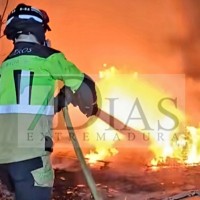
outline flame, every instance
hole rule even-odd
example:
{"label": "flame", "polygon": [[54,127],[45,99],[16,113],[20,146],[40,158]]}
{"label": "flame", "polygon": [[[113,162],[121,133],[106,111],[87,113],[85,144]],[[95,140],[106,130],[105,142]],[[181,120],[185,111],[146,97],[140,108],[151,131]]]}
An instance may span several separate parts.
{"label": "flame", "polygon": [[[154,156],[150,161],[150,165],[155,167],[161,165],[169,164],[174,165],[182,163],[183,164],[189,164],[200,163],[200,128],[196,128],[191,126],[186,126],[185,123],[186,117],[182,110],[178,108],[170,101],[165,101],[165,108],[175,115],[179,122],[178,126],[172,130],[167,127],[173,127],[175,122],[169,116],[165,115],[157,109],[158,107],[158,100],[164,97],[171,97],[169,91],[164,90],[159,87],[152,84],[152,80],[144,79],[136,72],[124,76],[119,73],[115,66],[108,67],[106,64],[103,64],[104,70],[100,71],[99,74],[100,79],[97,84],[101,92],[102,102],[102,109],[108,112],[110,107],[108,99],[116,99],[116,109],[114,109],[114,116],[126,124],[127,122],[127,116],[129,115],[135,101],[138,98],[149,124],[150,129],[144,131],[144,121],[130,120],[128,125],[144,133],[150,135],[151,142],[149,148],[153,152]],[[95,163],[99,160],[104,160],[118,153],[118,151],[115,146],[119,142],[126,139],[125,136],[114,130],[109,128],[109,126],[97,118],[96,122],[87,129],[89,133],[90,143],[95,148],[86,155],[89,163]],[[138,114],[142,114],[136,108],[131,116],[137,118]],[[159,131],[159,123],[164,127],[161,132]],[[162,134],[162,140],[158,138],[158,134]],[[167,82],[171,82],[170,78]],[[100,138],[98,141],[97,136]]]}
{"label": "flame", "polygon": [[191,146],[189,150],[188,155],[186,162],[187,163],[199,163],[200,161],[200,129],[198,129],[194,127],[187,127],[189,132],[190,132],[191,138]]}
{"label": "flame", "polygon": [[[200,128],[196,128],[191,126],[187,126],[185,131],[183,133],[173,134],[169,146],[165,146],[159,149],[154,145],[152,146],[152,150],[155,154],[155,158],[152,159],[150,163],[153,166],[157,166],[165,163],[168,164],[167,159],[172,158],[170,159],[175,159],[178,164],[186,164],[191,165],[200,164]],[[166,149],[170,149],[167,152]]]}
{"label": "flame", "polygon": [[[96,162],[104,160],[112,156],[117,155],[118,151],[114,146],[116,142],[122,140],[124,136],[117,131],[115,130],[108,130],[108,125],[104,122],[98,119],[96,119],[96,123],[91,126],[87,128],[89,139],[89,143],[93,145],[94,149],[95,150],[90,150],[90,153],[86,154],[85,157],[90,164],[95,164]],[[106,69],[99,72],[99,78],[102,79],[98,83],[98,85],[102,85],[100,87],[100,91],[104,91],[102,92],[107,95],[111,93],[111,91],[107,90],[105,86],[107,85],[108,81],[112,80],[115,76],[117,72],[116,68],[113,66],[106,68],[107,64],[103,64],[103,67]],[[102,108],[104,109],[108,106],[103,102]]]}
{"label": "flame", "polygon": [[[97,120],[94,125],[87,128],[89,140],[90,144],[92,144],[94,148],[94,150],[90,150],[90,153],[85,155],[85,159],[86,157],[88,161],[88,163],[93,164],[99,161],[101,161],[107,159],[107,158],[115,155],[119,152],[118,151],[114,146],[114,144],[118,141],[119,141],[124,138],[123,137],[119,132],[112,130],[106,131],[105,133],[105,130],[108,125],[101,121],[97,119]],[[98,130],[98,132],[97,132],[94,130]]]}
{"label": "flame", "polygon": [[[163,140],[158,140],[158,122],[165,127],[172,127],[174,122],[167,116],[163,115],[158,108],[158,100],[159,100],[170,95],[166,91],[157,87],[151,83],[151,79],[155,79],[153,75],[149,81],[145,79],[136,72],[123,75],[119,73],[115,66],[108,67],[106,64],[103,64],[104,70],[100,71],[99,74],[100,79],[97,83],[98,87],[101,92],[102,104],[102,110],[110,113],[110,105],[108,99],[115,99],[116,101],[113,115],[125,124],[127,123],[127,116],[129,116],[135,101],[138,97],[142,110],[146,111],[144,115],[148,118],[148,123],[151,128],[150,130],[144,130],[144,122],[141,120],[129,120],[129,126],[146,134],[151,134],[151,141],[150,150],[154,153],[155,157],[151,162],[154,166],[160,162],[165,162],[168,156],[173,156],[172,135],[171,131],[163,130]],[[101,160],[106,159],[111,156],[116,155],[118,152],[114,145],[122,140],[125,140],[125,136],[114,130],[108,130],[109,126],[99,119],[96,119],[95,123],[90,126],[87,130],[89,134],[89,142],[95,149],[85,156],[91,164]],[[178,118],[180,122],[184,121],[184,114],[178,109],[170,101],[165,101],[165,108],[174,113]],[[131,116],[136,118],[141,114],[136,108]],[[98,133],[101,137],[106,137],[102,140],[98,140],[97,137]],[[179,131],[178,128],[172,131]],[[179,144],[184,141],[179,140]]]}

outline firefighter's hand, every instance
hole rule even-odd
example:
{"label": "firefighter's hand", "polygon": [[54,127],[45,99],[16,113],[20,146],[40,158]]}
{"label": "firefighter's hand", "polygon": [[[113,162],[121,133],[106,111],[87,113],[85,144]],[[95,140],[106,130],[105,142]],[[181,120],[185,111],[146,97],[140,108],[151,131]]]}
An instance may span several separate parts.
{"label": "firefighter's hand", "polygon": [[99,107],[98,109],[98,105],[95,101],[94,103],[90,102],[85,102],[79,95],[75,95],[75,99],[74,97],[72,105],[73,104],[74,106],[74,103],[76,107],[76,105],[78,106],[80,111],[85,115],[88,117],[92,116],[97,114]]}
{"label": "firefighter's hand", "polygon": [[88,75],[84,74],[84,78],[82,83],[79,88],[78,88],[74,94],[74,98],[72,103],[73,105],[77,105],[82,113],[86,115],[88,117],[93,116],[91,115],[96,115],[98,111],[97,96],[95,87],[95,83]]}
{"label": "firefighter's hand", "polygon": [[69,87],[65,86],[64,85],[58,94],[54,99],[54,113],[60,112],[62,108],[66,107],[68,104],[72,103],[73,99],[73,93]]}
{"label": "firefighter's hand", "polygon": [[92,104],[94,105],[89,106],[85,106],[84,110],[85,109],[84,111],[86,116],[89,117],[97,114],[97,113],[99,109],[97,103]]}

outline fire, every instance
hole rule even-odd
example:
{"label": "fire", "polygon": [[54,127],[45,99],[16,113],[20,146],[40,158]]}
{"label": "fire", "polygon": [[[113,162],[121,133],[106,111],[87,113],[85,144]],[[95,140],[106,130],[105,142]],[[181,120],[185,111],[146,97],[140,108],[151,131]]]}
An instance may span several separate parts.
{"label": "fire", "polygon": [[[90,150],[90,153],[85,155],[85,157],[88,161],[88,163],[93,164],[99,161],[105,160],[109,157],[116,155],[118,151],[114,146],[115,143],[123,139],[123,135],[121,134],[117,131],[112,129],[110,131],[108,125],[98,119],[96,119],[96,123],[91,126],[87,128],[88,134],[89,132],[89,140],[90,144],[92,144],[94,148],[94,150]],[[100,91],[103,91],[106,95],[111,93],[110,89],[111,88],[107,89],[109,87],[105,87],[111,79],[115,76],[117,72],[116,68],[113,66],[103,71],[99,72],[100,81],[100,85],[101,85]],[[103,102],[102,108],[108,107],[108,105],[107,105]],[[104,63],[103,67],[107,67],[106,63],[105,65]]]}
{"label": "fire", "polygon": [[[176,163],[179,164],[185,164],[192,165],[199,164],[200,162],[200,129],[191,126],[187,126],[185,131],[181,133],[173,134],[171,138],[171,142],[169,146],[165,146],[159,149],[155,155],[157,156],[151,160],[151,165],[154,166],[161,165],[165,163],[171,165],[171,163],[167,162],[167,159],[175,159]],[[155,153],[156,148],[154,147],[157,145],[153,145],[152,149]],[[169,151],[165,151],[168,147]],[[169,153],[164,153],[167,152]]]}
{"label": "fire", "polygon": [[187,159],[186,162],[187,163],[199,163],[200,161],[200,129],[199,129],[192,127],[187,127],[189,132],[190,132],[191,137],[191,141]]}
{"label": "fire", "polygon": [[[102,109],[111,114],[120,120],[125,124],[145,134],[150,135],[150,145],[147,147],[153,152],[154,156],[149,162],[151,166],[183,164],[191,164],[200,163],[200,129],[185,125],[186,117],[181,108],[182,102],[178,105],[176,99],[178,92],[172,83],[171,91],[167,90],[165,86],[162,89],[162,83],[159,87],[153,83],[158,76],[140,76],[137,72],[123,75],[113,66],[108,68],[106,64],[104,64],[105,69],[99,73],[100,80],[97,83],[98,87],[101,92],[102,104]],[[87,129],[90,138],[89,142],[95,149],[85,156],[91,164],[100,160],[104,160],[118,153],[116,145],[122,141],[127,139],[126,136],[111,128],[99,119],[96,119],[96,122]],[[171,77],[168,78],[163,76],[159,83],[164,79],[167,84],[165,85],[171,84]],[[113,103],[111,107],[111,102]]]}
{"label": "fire", "polygon": [[89,140],[90,144],[91,144],[94,146],[94,150],[90,150],[90,153],[85,156],[90,164],[93,164],[99,161],[101,161],[107,159],[108,157],[116,155],[118,152],[118,151],[114,146],[115,143],[123,138],[123,136],[119,133],[114,130],[110,130],[105,132],[105,128],[106,129],[108,125],[103,122],[99,120],[97,120],[94,125],[87,128]]}
{"label": "fire", "polygon": [[[102,104],[101,108],[123,122],[133,128],[151,136],[152,144],[149,148],[155,153],[155,161],[151,161],[156,165],[158,158],[162,160],[173,154],[173,149],[171,145],[171,135],[170,131],[162,131],[163,136],[163,140],[158,140],[158,133],[159,126],[166,127],[174,127],[174,121],[168,116],[163,115],[159,108],[161,100],[170,96],[160,87],[155,87],[152,83],[156,78],[158,76],[140,76],[137,72],[126,74],[119,73],[115,66],[109,67],[109,69],[105,63],[105,70],[99,72],[100,79],[97,83],[99,91],[101,92],[100,96],[102,100]],[[90,143],[95,149],[85,156],[91,163],[95,163],[98,160],[106,159],[111,156],[117,154],[116,144],[120,143],[121,140],[126,140],[126,137],[115,130],[111,129],[108,124],[106,124],[99,119],[96,119],[95,123],[90,126],[87,130],[89,134]],[[165,108],[178,117],[178,121],[184,121],[184,114],[174,106],[173,102],[167,99],[164,102]],[[174,131],[178,131],[175,128]]]}

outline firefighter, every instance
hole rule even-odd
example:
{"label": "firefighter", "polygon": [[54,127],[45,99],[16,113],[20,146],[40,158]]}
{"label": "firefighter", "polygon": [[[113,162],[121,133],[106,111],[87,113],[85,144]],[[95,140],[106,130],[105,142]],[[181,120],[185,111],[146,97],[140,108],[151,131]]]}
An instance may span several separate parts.
{"label": "firefighter", "polygon": [[[77,99],[75,104],[79,106],[81,112],[88,117],[96,114],[98,109],[96,92],[94,81],[89,77],[83,73],[71,62],[66,59],[63,53],[47,46],[45,35],[46,31],[50,31],[49,22],[49,18],[46,12],[25,4],[19,4],[8,16],[4,33],[8,40],[12,40],[14,48],[1,65],[0,70],[0,175],[2,182],[6,184],[10,190],[14,192],[16,200],[50,200],[54,181],[54,172],[50,161],[50,157],[52,150],[52,120],[55,113],[58,112],[70,102],[71,96],[66,95],[66,91]],[[62,81],[64,85],[59,94],[54,98],[54,88],[56,79]]]}

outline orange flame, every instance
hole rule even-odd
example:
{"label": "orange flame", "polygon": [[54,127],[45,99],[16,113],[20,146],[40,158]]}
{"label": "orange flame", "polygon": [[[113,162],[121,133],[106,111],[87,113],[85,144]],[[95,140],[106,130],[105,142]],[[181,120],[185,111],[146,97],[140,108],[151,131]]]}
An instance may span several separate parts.
{"label": "orange flame", "polygon": [[[168,163],[172,164],[176,163],[189,164],[200,163],[200,129],[190,126],[186,127],[185,122],[186,118],[183,112],[170,102],[165,101],[165,108],[175,115],[179,121],[179,126],[178,126],[172,130],[167,130],[168,127],[174,127],[174,121],[169,117],[160,113],[157,109],[158,100],[164,97],[169,97],[173,96],[173,90],[172,92],[152,84],[152,80],[146,80],[139,77],[138,73],[129,74],[124,77],[119,75],[118,70],[113,66],[109,68],[104,64],[105,69],[99,73],[101,79],[98,84],[103,100],[102,109],[109,111],[109,103],[105,101],[106,97],[119,99],[120,103],[115,110],[115,117],[125,123],[126,123],[128,113],[126,112],[131,110],[131,106],[133,103],[133,99],[138,97],[152,129],[146,132],[143,130],[144,124],[139,122],[134,123],[129,125],[134,128],[143,132],[151,135],[151,142],[149,149],[153,152],[154,158],[149,162],[153,166],[159,166]],[[114,146],[118,142],[126,138],[114,130],[109,130],[109,134],[105,134],[107,138],[103,141],[97,141],[94,132],[98,130],[98,133],[105,133],[108,125],[97,119],[96,123],[93,126],[89,127],[90,136],[90,143],[93,145],[95,150],[86,155],[90,163],[94,163],[99,160],[103,160],[118,153]],[[159,140],[158,135],[159,134],[158,127],[158,120],[161,125],[167,129],[162,129],[162,140]],[[112,139],[118,134],[118,138],[116,141]],[[137,110],[135,115],[133,116],[137,116]],[[167,80],[170,84],[170,79]]]}
{"label": "orange flame", "polygon": [[[119,73],[117,69],[113,66],[109,68],[104,63],[105,70],[100,71],[99,75],[101,79],[97,83],[98,87],[101,92],[101,96],[103,100],[102,105],[102,110],[109,112],[109,101],[105,101],[109,98],[117,98],[116,103],[117,105],[115,111],[114,116],[126,124],[129,113],[133,105],[133,99],[139,98],[141,104],[149,123],[153,130],[144,131],[144,124],[142,120],[138,121],[130,122],[129,126],[146,133],[150,134],[152,142],[150,148],[153,153],[154,153],[155,157],[151,162],[153,165],[157,165],[160,162],[165,162],[166,158],[174,155],[174,150],[172,144],[172,133],[169,131],[163,131],[164,136],[164,140],[160,141],[157,139],[158,131],[156,131],[158,128],[158,119],[160,124],[165,127],[169,127],[173,126],[173,121],[168,117],[163,115],[158,109],[158,100],[170,95],[164,90],[154,86],[152,83],[152,79],[154,82],[154,76],[149,76],[151,77],[150,81],[140,77],[137,72],[124,75],[124,76]],[[126,138],[120,134],[116,130],[112,130],[106,131],[108,125],[97,119],[95,123],[91,126],[88,129],[90,141],[89,142],[94,146],[94,150],[85,156],[89,159],[89,162],[95,162],[99,160],[105,159],[117,153],[117,151],[114,147],[116,143]],[[185,118],[182,112],[175,107],[171,102],[166,102],[165,107],[172,112],[177,116],[180,122],[183,122]],[[97,138],[95,138],[96,132],[101,133],[105,133],[110,138],[103,141],[97,141]],[[137,117],[139,114],[136,108],[136,112],[132,114]],[[115,149],[115,153],[113,154],[110,153],[110,149]],[[119,139],[113,140],[117,133]],[[178,128],[172,131],[179,131]],[[179,143],[184,142],[184,141],[179,140]]]}

